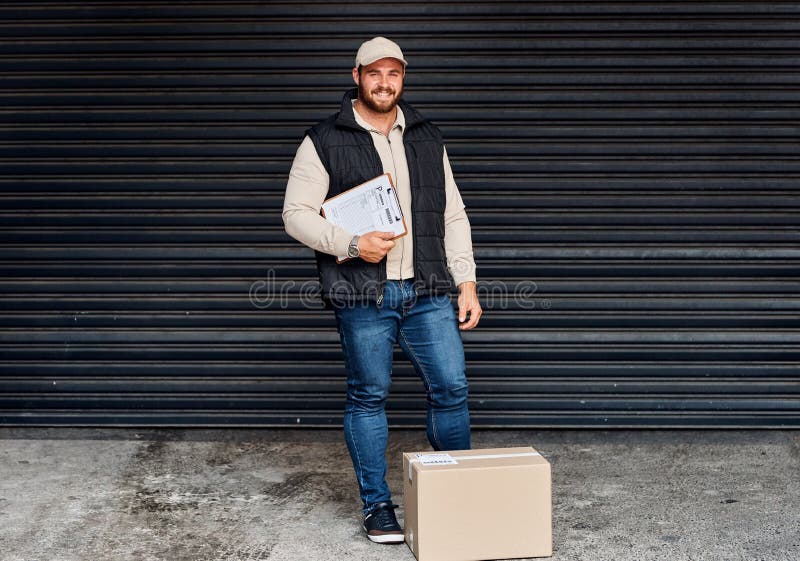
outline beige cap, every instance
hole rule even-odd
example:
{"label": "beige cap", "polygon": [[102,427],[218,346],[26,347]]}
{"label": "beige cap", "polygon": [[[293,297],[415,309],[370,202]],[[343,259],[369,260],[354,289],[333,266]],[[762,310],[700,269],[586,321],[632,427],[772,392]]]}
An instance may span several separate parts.
{"label": "beige cap", "polygon": [[376,61],[387,57],[394,58],[402,62],[405,68],[407,63],[399,46],[394,42],[383,37],[376,37],[372,39],[364,42],[360,47],[356,55],[355,64],[356,69],[360,65],[368,65]]}

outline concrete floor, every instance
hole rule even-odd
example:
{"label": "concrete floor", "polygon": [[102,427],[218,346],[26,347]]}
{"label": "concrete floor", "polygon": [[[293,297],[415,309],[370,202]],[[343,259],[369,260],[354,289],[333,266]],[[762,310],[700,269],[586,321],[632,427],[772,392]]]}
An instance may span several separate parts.
{"label": "concrete floor", "polygon": [[[0,428],[0,559],[9,561],[136,560],[202,561],[287,560],[414,560],[406,545],[378,545],[367,541],[361,528],[360,505],[354,473],[340,430],[203,430]],[[532,445],[550,461],[553,469],[554,561],[658,560],[675,561],[800,561],[800,431],[473,431],[473,449]],[[396,502],[402,506],[401,451],[430,450],[423,429],[390,431],[389,482]],[[402,508],[396,511],[402,524]]]}

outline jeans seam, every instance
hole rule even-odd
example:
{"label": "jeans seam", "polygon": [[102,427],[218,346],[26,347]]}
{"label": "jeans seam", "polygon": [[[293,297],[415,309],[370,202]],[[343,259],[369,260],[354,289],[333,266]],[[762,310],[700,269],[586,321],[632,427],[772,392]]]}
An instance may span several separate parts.
{"label": "jeans seam", "polygon": [[[412,355],[420,370],[421,371],[430,391],[433,391],[430,380],[422,364],[412,346],[410,342],[405,335],[402,326],[399,330],[400,335],[406,343]],[[441,445],[436,428],[435,415],[435,410],[429,403],[429,408],[430,408],[434,438],[438,447],[441,448]]]}
{"label": "jeans seam", "polygon": [[[357,445],[356,438],[353,438],[353,444],[358,462],[359,467],[357,476],[362,489],[366,488],[365,487],[363,477],[363,467],[360,458],[360,456]],[[352,426],[353,416],[353,412],[350,412],[349,419],[349,429],[352,436],[353,433]]]}
{"label": "jeans seam", "polygon": [[[358,464],[357,479],[361,488],[365,488],[363,477],[363,468],[356,440],[356,438],[352,438],[353,446],[355,450]],[[350,366],[347,356],[346,345],[346,339],[345,330],[340,328],[340,332],[342,340],[342,345],[344,353],[344,357],[346,370],[349,374]],[[353,433],[352,424],[354,413],[353,411],[346,412],[349,416],[349,431],[352,436]]]}

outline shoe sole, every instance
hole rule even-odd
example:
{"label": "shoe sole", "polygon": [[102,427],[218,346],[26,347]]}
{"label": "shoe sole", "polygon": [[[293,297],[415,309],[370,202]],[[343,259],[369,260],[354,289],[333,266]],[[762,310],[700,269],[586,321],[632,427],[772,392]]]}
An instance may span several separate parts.
{"label": "shoe sole", "polygon": [[[406,540],[404,534],[389,534],[371,535],[367,532],[367,537],[373,542],[378,543],[402,543]],[[367,531],[365,526],[362,527],[366,533]]]}

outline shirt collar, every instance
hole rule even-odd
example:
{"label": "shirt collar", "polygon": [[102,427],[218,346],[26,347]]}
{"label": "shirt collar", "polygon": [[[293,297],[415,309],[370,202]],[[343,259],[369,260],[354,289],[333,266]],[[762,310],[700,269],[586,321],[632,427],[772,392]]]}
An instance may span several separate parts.
{"label": "shirt collar", "polygon": [[[398,126],[401,128],[401,133],[405,128],[405,118],[402,110],[398,104],[396,119],[394,123],[390,129],[390,131]],[[370,130],[375,130],[375,128],[363,119],[357,111],[353,107],[353,114],[356,121],[361,127]],[[351,99],[351,103],[355,104],[356,99]]]}

